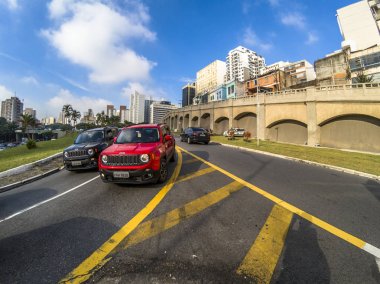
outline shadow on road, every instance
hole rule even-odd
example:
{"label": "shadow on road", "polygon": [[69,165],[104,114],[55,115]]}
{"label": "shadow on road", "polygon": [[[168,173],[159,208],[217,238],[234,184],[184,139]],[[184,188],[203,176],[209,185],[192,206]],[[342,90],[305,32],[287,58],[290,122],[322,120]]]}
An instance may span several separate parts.
{"label": "shadow on road", "polygon": [[286,246],[283,254],[282,262],[279,262],[281,269],[280,273],[275,282],[276,283],[330,283],[330,270],[325,256],[318,243],[317,231],[316,230],[309,221],[303,219],[295,216],[290,227],[286,240]]}
{"label": "shadow on road", "polygon": [[56,283],[79,264],[110,237],[119,228],[105,221],[92,218],[81,218],[71,219],[7,238],[0,240],[0,283]]}

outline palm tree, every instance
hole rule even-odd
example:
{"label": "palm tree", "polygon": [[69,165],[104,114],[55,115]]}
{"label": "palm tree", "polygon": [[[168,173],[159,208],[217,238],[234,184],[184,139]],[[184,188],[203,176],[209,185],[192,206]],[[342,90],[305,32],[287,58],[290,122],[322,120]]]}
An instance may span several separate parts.
{"label": "palm tree", "polygon": [[76,124],[76,122],[79,118],[80,120],[81,114],[80,112],[76,110],[72,110],[71,113],[71,117],[74,122],[74,128]]}
{"label": "palm tree", "polygon": [[20,116],[20,120],[23,132],[27,134],[28,140],[30,140],[30,134],[28,133],[26,133],[27,128],[30,127],[34,126],[36,121],[35,120],[33,116],[29,114],[25,113]]}
{"label": "palm tree", "polygon": [[97,113],[96,116],[96,124],[99,125],[105,125],[107,120],[107,116],[106,116],[104,111],[100,112],[102,113]]}
{"label": "palm tree", "polygon": [[67,104],[63,106],[62,110],[64,114],[64,117],[68,119],[68,124],[71,124],[71,120],[73,108],[72,107],[70,104]]}

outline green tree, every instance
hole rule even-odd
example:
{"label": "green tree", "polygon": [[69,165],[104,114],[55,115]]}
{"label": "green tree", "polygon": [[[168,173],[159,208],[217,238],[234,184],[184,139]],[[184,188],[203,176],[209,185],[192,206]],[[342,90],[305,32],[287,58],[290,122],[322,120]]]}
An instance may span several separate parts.
{"label": "green tree", "polygon": [[63,106],[62,111],[64,115],[64,117],[68,119],[68,123],[71,124],[71,114],[73,110],[72,106],[69,104],[67,104]]}
{"label": "green tree", "polygon": [[30,134],[26,132],[29,127],[34,127],[36,123],[36,122],[32,115],[25,113],[27,114],[22,114],[20,117],[21,127],[23,132],[27,134],[28,140],[30,140]]}
{"label": "green tree", "polygon": [[80,119],[81,115],[82,114],[78,111],[73,109],[71,112],[71,118],[74,122],[74,127],[75,127],[77,120]]}
{"label": "green tree", "polygon": [[102,113],[97,113],[96,116],[96,124],[99,125],[106,125],[108,117],[109,116],[106,116],[104,111],[100,112]]}
{"label": "green tree", "polygon": [[363,71],[362,70],[357,72],[356,73],[356,83],[369,83],[373,82],[373,74],[372,76],[368,75],[365,75]]}

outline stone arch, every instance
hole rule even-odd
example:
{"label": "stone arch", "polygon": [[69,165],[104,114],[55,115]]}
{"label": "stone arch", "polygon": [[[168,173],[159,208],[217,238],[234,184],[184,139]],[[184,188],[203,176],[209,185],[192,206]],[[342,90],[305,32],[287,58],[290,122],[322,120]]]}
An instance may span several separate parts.
{"label": "stone arch", "polygon": [[308,139],[307,126],[306,124],[300,121],[296,120],[289,119],[285,119],[274,122],[267,127],[267,138],[272,141],[297,144],[303,145],[307,144]]}
{"label": "stone arch", "polygon": [[234,126],[238,127],[239,128],[243,128],[248,131],[251,132],[253,138],[257,136],[257,116],[255,113],[251,112],[243,112],[239,114],[234,118]]}
{"label": "stone arch", "polygon": [[174,116],[171,116],[170,119],[170,128],[172,131],[175,127],[174,123],[175,119]]}
{"label": "stone arch", "polygon": [[201,116],[200,121],[200,127],[207,129],[210,129],[211,128],[211,124],[210,117],[211,119],[210,113],[205,113]]}
{"label": "stone arch", "polygon": [[320,145],[322,146],[338,148],[358,150],[363,151],[380,152],[380,119],[375,117],[361,114],[349,114],[347,115],[339,115],[326,120],[320,124]]}
{"label": "stone arch", "polygon": [[215,126],[214,133],[217,134],[223,134],[223,132],[229,129],[229,118],[224,116],[222,117],[220,117],[215,120]]}
{"label": "stone arch", "polygon": [[194,116],[193,118],[192,116],[191,123],[191,127],[197,127],[198,125],[198,120],[199,120],[198,116]]}

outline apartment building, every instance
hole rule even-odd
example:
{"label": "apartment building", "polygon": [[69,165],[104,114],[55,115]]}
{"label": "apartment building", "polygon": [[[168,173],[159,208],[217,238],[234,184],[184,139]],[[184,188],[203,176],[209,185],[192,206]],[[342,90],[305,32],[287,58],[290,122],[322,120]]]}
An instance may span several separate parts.
{"label": "apartment building", "polygon": [[314,66],[309,63],[309,62],[305,60],[301,60],[296,62],[295,62],[288,65],[284,67],[284,71],[286,75],[290,77],[291,82],[291,86],[292,86],[310,81],[315,80],[316,78],[316,74],[314,68]]}
{"label": "apartment building", "polygon": [[279,70],[275,70],[271,72],[262,75],[257,79],[250,80],[245,82],[245,95],[254,95],[258,92],[260,93],[277,92],[285,89],[291,86],[292,78],[285,71]]}
{"label": "apartment building", "polygon": [[362,74],[372,78],[372,82],[376,83],[380,82],[380,44],[366,49],[357,51],[355,52],[351,52],[349,56],[349,63],[351,74],[352,79],[352,83],[357,83],[357,76],[362,73]]}
{"label": "apartment building", "polygon": [[169,103],[171,102],[162,101],[160,102],[152,102],[150,105],[150,118],[149,122],[154,124],[163,122],[163,118],[169,111],[179,108],[176,106]]}
{"label": "apartment building", "polygon": [[216,60],[205,67],[196,73],[196,92],[197,92],[196,96],[209,92],[215,89],[219,85],[223,84],[226,71],[226,65],[224,61]]}
{"label": "apartment building", "polygon": [[315,61],[314,64],[316,75],[316,84],[320,86],[331,85],[339,85],[348,83],[349,73],[349,68],[347,60],[347,56],[345,52],[341,50],[339,50],[327,55],[323,58]]}
{"label": "apartment building", "polygon": [[379,28],[380,24],[380,0],[362,0],[337,10],[337,18],[341,34],[342,34],[343,40],[341,44],[342,49],[350,48],[351,52],[366,49],[375,45],[380,45],[380,32]]}
{"label": "apartment building", "polygon": [[145,118],[144,116],[145,110],[145,95],[141,94],[136,91],[132,94],[131,93],[130,102],[130,114],[129,121],[133,123],[143,123]]}
{"label": "apartment building", "polygon": [[14,122],[18,123],[20,121],[20,117],[23,112],[23,104],[19,98],[17,97],[12,97],[10,98],[5,100],[1,102],[1,117],[5,118],[8,122]]}
{"label": "apartment building", "polygon": [[26,108],[25,107],[24,114],[28,114],[34,118],[35,120],[36,118],[36,110],[35,110],[32,108]]}
{"label": "apartment building", "polygon": [[265,66],[265,59],[261,56],[255,52],[247,48],[239,46],[229,52],[226,58],[226,72],[225,81],[228,82],[232,80],[237,80],[241,82],[245,81],[249,79],[257,77]]}
{"label": "apartment building", "polygon": [[291,64],[291,62],[286,61],[279,61],[272,64],[266,66],[262,69],[261,70],[260,75],[265,75],[263,74],[271,73],[275,71],[280,70],[284,71],[285,67]]}

